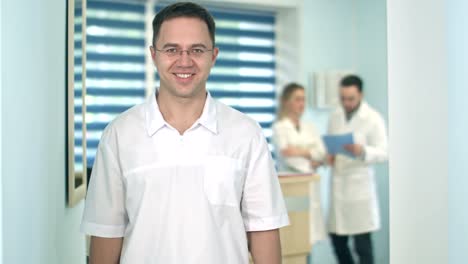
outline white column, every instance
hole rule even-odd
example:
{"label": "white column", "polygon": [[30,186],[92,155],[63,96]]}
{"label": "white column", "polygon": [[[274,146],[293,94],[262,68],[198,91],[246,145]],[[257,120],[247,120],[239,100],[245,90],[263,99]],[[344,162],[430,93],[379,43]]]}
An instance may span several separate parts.
{"label": "white column", "polygon": [[[2,59],[3,47],[2,49],[3,37],[2,28],[0,25],[0,264],[4,263],[3,262],[3,201],[2,196],[3,198],[3,192],[2,181],[3,177],[2,170],[3,172],[2,159],[3,161],[2,152],[2,121],[2,100],[3,82],[3,78],[2,74],[3,70],[3,57]],[[0,21],[2,21],[2,3],[4,2],[0,2]]]}
{"label": "white column", "polygon": [[392,0],[387,2],[388,20],[388,54],[390,159],[389,163],[390,181],[390,254],[391,264],[412,264],[417,263],[434,264],[447,263],[448,253],[448,184],[447,176],[448,168],[448,134],[447,130],[448,106],[446,62],[446,30],[445,1],[441,0],[426,1],[422,0]]}

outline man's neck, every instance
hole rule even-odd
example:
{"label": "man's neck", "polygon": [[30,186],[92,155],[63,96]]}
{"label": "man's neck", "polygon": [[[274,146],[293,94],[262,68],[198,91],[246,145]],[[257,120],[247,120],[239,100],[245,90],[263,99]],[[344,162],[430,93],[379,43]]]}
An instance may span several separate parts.
{"label": "man's neck", "polygon": [[358,111],[361,106],[362,102],[362,100],[354,109],[348,112],[344,112],[346,113],[346,117],[347,121],[350,121],[355,115]]}
{"label": "man's neck", "polygon": [[195,123],[199,119],[202,114],[207,97],[206,92],[200,94],[193,97],[185,98],[175,96],[161,88],[156,96],[156,99],[158,103],[159,109],[165,121],[175,128],[181,135]]}

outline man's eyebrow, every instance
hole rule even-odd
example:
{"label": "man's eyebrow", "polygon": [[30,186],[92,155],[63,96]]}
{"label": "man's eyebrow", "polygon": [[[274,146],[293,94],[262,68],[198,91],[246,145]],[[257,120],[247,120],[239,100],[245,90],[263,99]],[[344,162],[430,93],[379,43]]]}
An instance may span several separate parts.
{"label": "man's eyebrow", "polygon": [[205,48],[206,50],[207,46],[201,43],[197,43],[195,44],[194,44],[190,47],[193,48]]}
{"label": "man's eyebrow", "polygon": [[[169,48],[178,48],[181,46],[175,43],[167,43],[163,45],[162,49]],[[192,44],[190,48],[203,48],[207,49],[207,46],[205,44],[201,43],[194,43],[196,44]]]}
{"label": "man's eyebrow", "polygon": [[[163,47],[162,45],[162,49],[173,48],[180,48],[180,45],[175,43],[166,43],[166,45],[165,43]],[[192,46],[190,46],[191,49],[196,48],[202,48],[207,49],[206,45],[202,43],[194,43],[196,44],[192,44]]]}
{"label": "man's eyebrow", "polygon": [[162,48],[164,49],[165,48],[177,47],[180,46],[174,43],[166,43]]}

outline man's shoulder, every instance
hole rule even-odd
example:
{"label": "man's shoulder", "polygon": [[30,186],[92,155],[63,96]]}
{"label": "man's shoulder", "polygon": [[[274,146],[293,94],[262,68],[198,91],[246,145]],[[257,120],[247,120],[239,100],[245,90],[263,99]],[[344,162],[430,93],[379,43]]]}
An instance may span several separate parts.
{"label": "man's shoulder", "polygon": [[368,117],[372,120],[383,120],[383,117],[381,113],[373,107],[371,106],[366,102],[365,104],[366,106],[366,113]]}
{"label": "man's shoulder", "polygon": [[145,107],[145,103],[141,103],[131,107],[125,111],[119,114],[110,124],[117,127],[126,126],[133,122],[139,122],[144,120],[145,116],[145,110],[144,112]]}
{"label": "man's shoulder", "polygon": [[131,107],[123,112],[117,115],[106,127],[103,132],[103,138],[111,137],[117,133],[123,131],[130,129],[140,128],[144,124],[145,116],[144,107],[145,103],[141,103]]}
{"label": "man's shoulder", "polygon": [[243,131],[244,133],[247,132],[255,133],[261,132],[261,128],[257,121],[256,121],[251,117],[246,114],[241,112],[234,108],[216,100],[217,110],[217,119],[221,129],[227,129]]}

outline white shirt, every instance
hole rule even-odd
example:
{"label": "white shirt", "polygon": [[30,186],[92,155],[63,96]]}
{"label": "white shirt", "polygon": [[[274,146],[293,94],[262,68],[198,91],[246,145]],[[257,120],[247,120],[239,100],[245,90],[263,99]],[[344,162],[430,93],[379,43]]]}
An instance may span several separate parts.
{"label": "white shirt", "polygon": [[134,264],[175,263],[233,264],[248,263],[248,253],[246,232],[276,229],[288,225],[288,218],[279,184],[266,141],[258,124],[247,116],[214,100],[208,94],[202,115],[182,136],[164,120],[153,95],[147,101],[128,110],[115,119],[104,131],[99,145],[88,191],[81,229],[87,234],[102,237],[124,237],[120,263]]}
{"label": "white shirt", "polygon": [[273,137],[276,147],[280,171],[291,171],[306,173],[313,172],[310,160],[303,157],[282,157],[281,151],[289,146],[297,147],[307,149],[310,153],[313,161],[323,161],[326,155],[326,151],[320,135],[318,131],[312,123],[301,121],[300,120],[299,131],[288,117],[286,117],[274,123],[273,128]]}

